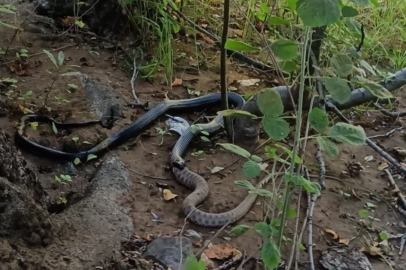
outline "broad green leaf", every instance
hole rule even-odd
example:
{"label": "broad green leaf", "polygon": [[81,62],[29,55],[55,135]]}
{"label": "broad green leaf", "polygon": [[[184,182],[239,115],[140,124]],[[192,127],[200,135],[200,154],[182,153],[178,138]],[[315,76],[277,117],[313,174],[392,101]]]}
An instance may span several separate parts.
{"label": "broad green leaf", "polygon": [[296,63],[292,61],[283,61],[279,62],[279,65],[282,70],[286,72],[290,73],[296,70],[297,68]]}
{"label": "broad green leaf", "polygon": [[379,235],[381,240],[383,241],[388,239],[389,237],[389,236],[388,232],[384,231],[381,231]]}
{"label": "broad green leaf", "polygon": [[351,59],[346,55],[340,54],[336,54],[330,59],[330,63],[333,70],[337,76],[341,77],[345,77],[351,74],[353,66]]}
{"label": "broad green leaf", "polygon": [[297,243],[296,245],[299,250],[306,250],[306,249],[302,243],[298,242]]}
{"label": "broad green leaf", "polygon": [[276,118],[265,115],[262,121],[263,128],[270,138],[276,141],[280,141],[286,138],[289,134],[289,124],[284,119],[280,118]]}
{"label": "broad green leaf", "polygon": [[55,181],[58,183],[62,183],[61,179],[57,176],[55,174]]}
{"label": "broad green leaf", "polygon": [[260,175],[261,171],[259,164],[251,160],[249,160],[243,164],[243,171],[244,175],[248,178],[254,178]]}
{"label": "broad green leaf", "polygon": [[43,52],[44,50],[44,52],[55,66],[56,66],[57,69],[58,67],[58,65],[55,58],[49,51],[44,49]]}
{"label": "broad green leaf", "polygon": [[324,134],[328,126],[329,122],[327,114],[321,109],[317,107],[316,107],[312,109],[309,115],[309,122],[312,127],[320,134]]}
{"label": "broad green leaf", "polygon": [[80,164],[81,162],[79,158],[75,158],[74,163],[76,165]]}
{"label": "broad green leaf", "polygon": [[339,5],[337,0],[299,0],[297,3],[297,12],[304,25],[310,27],[318,27],[332,24],[336,22],[340,19],[341,14]]}
{"label": "broad green leaf", "polygon": [[369,92],[373,95],[381,99],[385,99],[392,98],[393,96],[390,91],[389,91],[380,84],[359,76],[358,75],[355,79],[354,77],[354,81],[362,86]]}
{"label": "broad green leaf", "polygon": [[334,100],[341,104],[342,104],[348,101],[351,97],[351,90],[346,80],[338,78],[339,77],[332,77],[328,78],[324,78],[324,82],[325,86],[326,89]]}
{"label": "broad green leaf", "polygon": [[194,254],[190,254],[186,259],[184,263],[184,269],[187,270],[205,270],[206,268],[205,263],[201,260],[198,261]]}
{"label": "broad green leaf", "polygon": [[268,269],[277,269],[281,260],[281,256],[280,251],[276,244],[271,237],[262,247],[261,253],[261,257],[265,265]]}
{"label": "broad green leaf", "polygon": [[61,66],[63,65],[65,59],[65,55],[64,55],[63,51],[60,51],[58,54],[58,65]]}
{"label": "broad green leaf", "polygon": [[268,14],[270,10],[269,6],[265,3],[261,1],[260,4],[261,11],[266,14]]}
{"label": "broad green leaf", "polygon": [[259,222],[255,223],[253,227],[254,227],[255,231],[262,237],[270,237],[272,235],[272,231],[269,224],[268,224],[264,222]]}
{"label": "broad green leaf", "polygon": [[217,143],[217,145],[219,145],[223,147],[225,149],[231,152],[246,158],[249,159],[251,155],[248,151],[236,145],[228,143]]}
{"label": "broad green leaf", "polygon": [[249,228],[250,230],[250,226],[244,225],[239,225],[235,227],[230,231],[230,235],[236,236],[240,236],[244,234]]}
{"label": "broad green leaf", "polygon": [[318,196],[322,195],[321,194],[320,189],[321,191],[321,187],[319,183],[309,181],[309,180],[304,179],[303,183],[302,184],[303,187],[308,193],[315,194]]}
{"label": "broad green leaf", "polygon": [[250,158],[251,160],[257,163],[258,163],[262,162],[262,158],[258,156],[254,155],[253,154]]}
{"label": "broad green leaf", "polygon": [[284,179],[287,183],[291,183],[297,186],[302,186],[303,182],[303,180],[305,180],[302,176],[298,175],[294,175],[287,173],[284,175]]}
{"label": "broad green leaf", "polygon": [[[276,147],[280,148],[286,153],[287,153],[290,158],[292,158],[293,154],[293,152],[287,148],[282,145],[278,144],[275,144]],[[295,163],[300,164],[302,163],[302,161],[299,156],[296,155],[295,158]]]}
{"label": "broad green leaf", "polygon": [[339,150],[336,144],[327,138],[325,137],[316,137],[316,139],[322,151],[325,151],[326,155],[330,157],[337,157],[339,154]]}
{"label": "broad green leaf", "polygon": [[257,103],[260,110],[264,115],[272,116],[276,117],[282,115],[284,108],[282,100],[280,96],[276,90],[272,88],[263,88],[259,93],[257,99]]}
{"label": "broad green leaf", "polygon": [[58,131],[56,126],[54,122],[52,122],[52,129],[55,134],[58,134]]}
{"label": "broad green leaf", "polygon": [[256,119],[257,117],[257,116],[250,113],[246,111],[240,110],[230,109],[228,110],[218,111],[217,114],[226,117],[247,117],[252,119]]}
{"label": "broad green leaf", "polygon": [[368,215],[368,211],[364,209],[362,211],[361,209],[358,213],[359,217],[362,219],[366,218]]}
{"label": "broad green leaf", "polygon": [[369,0],[348,0],[351,2],[357,5],[364,6],[368,5],[369,4]]}
{"label": "broad green leaf", "polygon": [[364,60],[360,60],[360,65],[373,75],[376,76],[376,74],[374,70],[370,65],[369,63]]}
{"label": "broad green leaf", "polygon": [[358,11],[355,9],[349,6],[344,6],[341,10],[343,18],[344,17],[354,17],[358,15],[359,15]]}
{"label": "broad green leaf", "polygon": [[380,5],[378,1],[376,0],[370,0],[371,3],[376,7],[380,7]]}
{"label": "broad green leaf", "polygon": [[255,189],[255,185],[254,187],[249,181],[245,180],[236,180],[238,181],[233,182],[237,185],[243,188],[249,189],[250,190]]}
{"label": "broad green leaf", "polygon": [[290,23],[290,22],[279,17],[274,16],[270,16],[268,20],[268,23],[271,25],[289,25]]}
{"label": "broad green leaf", "polygon": [[353,19],[349,18],[348,17],[345,21],[348,28],[352,31],[360,35],[361,35],[361,24]]}
{"label": "broad green leaf", "polygon": [[350,124],[344,123],[336,123],[330,130],[330,136],[334,139],[338,141],[343,143],[347,143],[351,145],[365,145],[366,139],[367,138],[365,132],[363,128],[358,126],[354,126]]}
{"label": "broad green leaf", "polygon": [[76,142],[79,140],[79,137],[72,137],[72,139],[75,143]]}
{"label": "broad green leaf", "polygon": [[2,6],[0,6],[0,12],[6,13],[9,14],[15,14],[15,12],[14,11]]}
{"label": "broad green leaf", "polygon": [[264,189],[252,189],[247,193],[251,194],[255,194],[259,196],[266,197],[272,197],[272,193],[268,190]]}
{"label": "broad green leaf", "polygon": [[78,89],[78,86],[75,84],[71,83],[67,85],[69,86],[68,87],[72,89]]}
{"label": "broad green leaf", "polygon": [[276,56],[282,60],[287,61],[295,59],[298,55],[298,46],[294,41],[281,39],[276,41],[270,46],[272,51]]}
{"label": "broad green leaf", "polygon": [[89,161],[97,158],[97,156],[93,154],[89,154],[87,157],[87,163]]}
{"label": "broad green leaf", "polygon": [[227,39],[225,46],[225,49],[233,51],[242,52],[252,52],[260,50],[257,48],[242,42],[231,39]]}
{"label": "broad green leaf", "polygon": [[287,4],[290,9],[294,11],[296,11],[296,5],[298,1],[299,0],[287,0]]}
{"label": "broad green leaf", "polygon": [[75,20],[75,25],[76,25],[81,28],[82,28],[86,25],[82,22],[84,21],[79,20]]}

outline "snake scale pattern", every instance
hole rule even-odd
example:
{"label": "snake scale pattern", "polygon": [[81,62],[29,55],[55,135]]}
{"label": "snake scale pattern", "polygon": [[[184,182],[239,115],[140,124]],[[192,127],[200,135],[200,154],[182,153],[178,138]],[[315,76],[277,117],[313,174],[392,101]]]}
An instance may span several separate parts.
{"label": "snake scale pattern", "polygon": [[[86,161],[87,155],[92,154],[98,156],[112,149],[137,136],[160,117],[169,112],[181,112],[196,111],[200,109],[217,106],[221,104],[221,95],[217,93],[196,98],[184,100],[175,100],[163,101],[147,112],[134,122],[99,144],[89,150],[75,153],[69,153],[45,147],[29,140],[24,135],[24,130],[28,122],[44,122],[50,124],[54,124],[58,129],[69,128],[82,127],[94,124],[101,124],[101,121],[94,121],[79,123],[60,123],[48,117],[36,115],[30,115],[22,117],[20,125],[15,134],[15,143],[21,149],[52,160],[62,162],[73,162],[77,157],[82,161]],[[223,117],[219,115],[207,124],[192,125],[187,131],[183,133],[177,141],[171,153],[171,162],[172,170],[178,182],[194,191],[183,201],[183,211],[190,221],[196,224],[207,227],[219,227],[226,224],[230,224],[240,219],[247,213],[254,202],[257,196],[253,194],[248,194],[246,198],[234,209],[223,213],[207,213],[197,209],[197,206],[205,200],[209,193],[209,188],[205,179],[201,176],[189,170],[186,166],[185,162],[182,157],[191,141],[198,135],[200,131],[205,131],[212,135],[218,132],[222,129],[224,124]],[[228,95],[229,104],[240,110],[246,102],[240,95],[230,92]]]}

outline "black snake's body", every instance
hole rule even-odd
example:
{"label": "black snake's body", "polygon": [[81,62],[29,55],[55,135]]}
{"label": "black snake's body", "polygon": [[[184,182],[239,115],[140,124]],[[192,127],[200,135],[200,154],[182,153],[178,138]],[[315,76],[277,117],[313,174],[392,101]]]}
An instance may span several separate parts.
{"label": "black snake's body", "polygon": [[[112,149],[137,136],[146,128],[166,113],[179,111],[178,112],[194,111],[218,105],[221,103],[221,94],[211,94],[206,96],[187,100],[177,100],[165,101],[160,103],[143,115],[133,123],[89,150],[75,153],[69,153],[60,151],[42,146],[31,141],[24,137],[24,129],[27,122],[41,122],[54,123],[57,128],[68,128],[81,127],[98,123],[102,121],[95,121],[80,123],[72,123],[62,124],[44,116],[30,115],[23,117],[20,126],[15,134],[15,142],[20,148],[55,161],[66,162],[72,162],[78,158],[82,161],[86,161],[87,157],[91,154],[99,156],[107,151]],[[204,178],[188,169],[182,157],[189,144],[200,131],[205,131],[211,134],[214,134],[223,128],[223,116],[217,116],[214,120],[207,124],[193,125],[185,132],[181,136],[174,147],[171,153],[171,158],[172,170],[177,180],[182,184],[194,190],[184,201],[183,208],[185,213],[191,221],[199,225],[210,227],[216,227],[235,222],[244,216],[250,208],[257,196],[250,193],[243,202],[234,209],[224,213],[212,214],[201,211],[196,208],[207,197],[209,190],[207,183]],[[240,110],[246,102],[240,95],[233,93],[228,93],[229,104]]]}

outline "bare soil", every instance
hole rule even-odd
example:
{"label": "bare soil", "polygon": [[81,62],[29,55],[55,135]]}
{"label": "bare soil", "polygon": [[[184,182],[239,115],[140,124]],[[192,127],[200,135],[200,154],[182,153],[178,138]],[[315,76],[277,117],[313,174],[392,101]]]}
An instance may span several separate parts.
{"label": "bare soil", "polygon": [[[331,246],[338,245],[325,230],[331,229],[344,239],[358,238],[350,243],[367,241],[376,242],[380,230],[395,234],[404,232],[404,218],[392,205],[386,177],[378,168],[383,159],[368,146],[340,146],[340,156],[334,159],[326,158],[327,175],[339,178],[335,180],[327,179],[327,189],[317,201],[313,218],[313,243],[317,269],[322,269],[317,262],[320,255]],[[62,40],[45,41],[38,38],[37,34],[24,31],[10,44],[14,30],[0,28],[0,47],[9,49],[6,63],[0,63],[0,80],[7,77],[17,79],[17,91],[22,94],[32,90],[33,94],[24,104],[21,100],[8,100],[9,110],[7,117],[0,118],[0,126],[12,136],[16,125],[23,114],[18,104],[35,112],[42,106],[46,92],[52,84],[52,78],[48,71],[55,68],[44,53],[28,58],[21,76],[9,70],[16,51],[27,47],[30,55],[41,53],[43,49],[55,49],[54,56],[62,47],[67,60],[60,73],[79,71],[105,86],[110,87],[115,94],[128,102],[133,102],[130,85],[131,73],[121,69],[123,52],[101,48],[100,42],[83,36],[84,43],[75,46],[72,38],[67,37]],[[133,220],[135,234],[143,236],[150,234],[172,234],[183,227],[202,233],[204,239],[210,239],[217,230],[199,227],[186,222],[182,209],[182,201],[190,193],[188,189],[178,184],[168,169],[168,159],[171,148],[177,139],[178,134],[160,136],[155,128],[167,129],[164,117],[130,145],[111,150],[127,167],[142,174],[163,179],[153,179],[131,172],[132,189],[120,200],[122,206],[130,209],[128,214]],[[236,186],[233,181],[244,179],[241,161],[234,163],[238,157],[220,150],[213,143],[193,142],[186,157],[190,169],[207,177],[210,187],[210,194],[200,208],[209,212],[220,212],[232,209],[246,196],[246,191]],[[52,86],[47,106],[52,109],[50,115],[57,114],[63,117],[65,121],[77,122],[100,118],[90,109],[91,105],[78,79],[73,77],[59,77]],[[55,176],[63,173],[63,167],[45,158],[31,155],[23,151],[22,155],[34,166],[39,177],[50,194],[53,202],[57,203],[62,194],[79,194],[83,193],[99,162],[91,162],[84,166],[78,166],[78,174],[69,185],[60,185],[55,182]],[[39,131],[28,131],[29,138],[59,149],[75,135],[82,141],[95,142],[97,136],[110,136],[139,117],[144,112],[140,109],[124,111],[125,118],[117,121],[111,130],[94,127],[76,130],[67,139],[54,136],[50,127],[40,125]],[[151,107],[164,99],[166,93],[170,99],[185,99],[193,97],[183,86],[167,87],[163,75],[157,75],[152,83],[138,79],[135,85],[137,93],[142,101],[150,101]],[[219,76],[218,69],[215,65],[209,69],[201,69],[198,74],[190,74],[182,68],[177,68],[175,77],[191,82],[195,91],[200,91],[200,95],[219,91]],[[368,135],[383,134],[392,129],[393,125],[403,125],[403,118],[396,123],[375,111],[364,111],[353,109],[354,121],[361,121]],[[239,94],[256,93],[264,86],[273,86],[268,82],[261,82],[258,86],[243,87],[234,81],[248,79],[267,79],[264,75],[229,62],[229,82]],[[260,239],[251,231],[238,238],[227,238],[230,226],[215,239],[214,243],[227,243],[249,254],[258,249]],[[194,47],[175,40],[175,58],[185,52],[186,58],[180,58],[175,62],[182,67],[194,58]],[[238,224],[252,225],[263,218],[264,201],[259,201]],[[384,149],[391,150],[395,147],[406,148],[404,134],[398,131],[393,137],[377,140]],[[368,212],[376,221],[367,220],[369,234],[361,230],[358,213],[368,202],[377,206]],[[312,169],[311,174],[317,174],[314,141],[309,141],[304,163]],[[357,176],[343,176],[343,172],[348,170],[346,163],[359,162],[365,169]],[[163,201],[160,185],[165,184],[178,197],[171,201]],[[377,256],[369,256],[375,270],[389,269],[387,264]],[[406,256],[398,256],[396,250],[392,252],[397,269],[406,269]],[[398,92],[397,111],[403,110],[406,105],[404,92]],[[307,199],[302,195],[300,217],[302,221],[306,211]],[[284,243],[283,258],[288,259],[292,243]],[[103,237],[97,234],[105,224],[94,224],[93,237]],[[287,237],[291,238],[296,219],[288,224]],[[220,173],[211,174],[211,169],[216,166],[228,168]],[[81,243],[83,235],[76,234],[69,241]],[[197,120],[199,115],[182,115],[189,121]],[[77,90],[68,92],[70,82],[79,85]],[[302,251],[302,264],[307,265],[308,255]],[[151,212],[155,213],[163,223],[154,222]],[[196,251],[202,246],[202,240],[195,240]],[[190,154],[203,149],[203,154],[196,157]],[[306,247],[308,235],[305,230],[303,243]],[[400,188],[404,189],[402,179],[396,179]],[[26,17],[21,15],[16,18],[22,22]],[[390,242],[398,247],[399,239]],[[263,136],[254,148],[267,138]],[[341,192],[352,194],[348,199]],[[101,254],[100,261],[107,259]],[[216,142],[227,142],[224,138]],[[299,199],[295,196],[294,205]],[[55,250],[63,248],[56,245]],[[2,93],[2,99],[7,100]]]}

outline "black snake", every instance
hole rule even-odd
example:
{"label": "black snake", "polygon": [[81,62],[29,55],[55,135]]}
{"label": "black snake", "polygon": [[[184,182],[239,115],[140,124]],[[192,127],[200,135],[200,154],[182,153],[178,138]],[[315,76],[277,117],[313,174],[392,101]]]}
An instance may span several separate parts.
{"label": "black snake", "polygon": [[[54,126],[58,129],[80,127],[101,123],[101,121],[94,121],[79,123],[60,123],[48,117],[36,115],[27,115],[22,118],[20,125],[15,134],[15,144],[22,149],[55,161],[64,162],[72,162],[77,158],[85,162],[89,154],[98,156],[112,149],[137,136],[146,128],[167,112],[186,112],[192,110],[194,111],[220,105],[221,101],[221,94],[210,94],[203,97],[184,100],[175,100],[163,101],[147,112],[134,122],[89,150],[75,153],[69,153],[45,147],[29,140],[24,135],[24,130],[28,122],[43,122],[56,125]],[[172,170],[177,180],[182,184],[194,190],[183,202],[183,209],[189,220],[199,225],[207,227],[217,227],[237,221],[246,214],[254,202],[257,196],[253,194],[249,194],[237,207],[230,211],[216,214],[206,213],[195,207],[205,200],[209,192],[208,184],[204,178],[188,169],[182,157],[190,142],[194,139],[196,135],[203,131],[213,134],[219,131],[223,128],[223,117],[219,115],[208,124],[203,124],[193,125],[180,136],[171,153],[171,164]],[[229,104],[237,109],[241,109],[245,103],[244,99],[240,95],[230,92],[228,95]]]}

